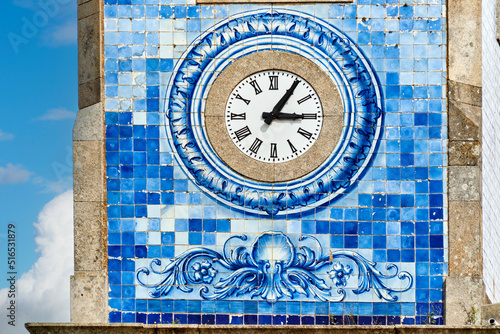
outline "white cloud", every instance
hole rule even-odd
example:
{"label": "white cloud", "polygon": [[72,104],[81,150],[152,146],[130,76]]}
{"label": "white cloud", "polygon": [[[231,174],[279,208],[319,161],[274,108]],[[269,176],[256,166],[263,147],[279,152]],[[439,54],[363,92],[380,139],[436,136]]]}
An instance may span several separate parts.
{"label": "white cloud", "polygon": [[[41,211],[35,224],[35,239],[36,249],[39,254],[39,258],[28,272],[24,273],[16,282],[16,327],[8,326],[6,319],[0,320],[0,333],[26,333],[24,322],[68,322],[70,318],[70,276],[74,272],[73,259],[73,198],[72,191],[68,191],[52,199]],[[8,288],[0,290],[0,309],[6,310],[9,300],[7,296]]]}
{"label": "white cloud", "polygon": [[72,111],[70,111],[64,108],[53,108],[55,109],[50,109],[43,115],[37,118],[37,120],[58,120],[71,119],[76,117],[76,113]]}
{"label": "white cloud", "polygon": [[11,163],[7,163],[6,167],[0,167],[0,184],[13,184],[22,183],[28,181],[32,173],[24,168],[23,166],[19,165],[14,165]]}
{"label": "white cloud", "polygon": [[76,13],[76,1],[70,0],[12,0],[13,5],[23,8],[29,9],[33,11],[42,11],[46,13],[51,17],[58,16],[58,15],[63,16],[63,15],[67,16],[68,13]]}
{"label": "white cloud", "polygon": [[72,180],[73,182],[72,176],[61,176],[58,180],[54,181],[48,180],[41,176],[37,176],[32,179],[33,183],[42,188],[41,193],[61,193],[68,190],[72,187]]}
{"label": "white cloud", "polygon": [[16,6],[33,10],[36,10],[40,8],[38,0],[13,0],[12,3]]}
{"label": "white cloud", "polygon": [[77,41],[77,25],[76,20],[71,20],[67,22],[60,25],[55,26],[49,29],[46,33],[46,41],[49,45],[54,46],[61,46],[75,44]]}
{"label": "white cloud", "polygon": [[12,134],[8,133],[5,132],[0,129],[0,141],[4,141],[13,139],[15,137]]}

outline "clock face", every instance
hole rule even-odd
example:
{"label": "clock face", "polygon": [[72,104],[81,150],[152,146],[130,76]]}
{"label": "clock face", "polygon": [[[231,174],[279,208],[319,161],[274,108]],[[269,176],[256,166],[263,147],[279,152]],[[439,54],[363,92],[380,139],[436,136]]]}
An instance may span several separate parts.
{"label": "clock face", "polygon": [[338,143],[343,127],[344,107],[338,88],[325,71],[304,57],[292,53],[280,51],[263,50],[232,60],[217,77],[205,85],[209,90],[201,113],[193,113],[201,122],[210,149],[217,155],[214,159],[220,159],[221,163],[217,165],[225,169],[229,173],[233,172],[250,180],[269,183],[276,183],[298,179],[318,169],[331,155]]}
{"label": "clock face", "polygon": [[269,163],[277,163],[290,161],[302,155],[311,148],[318,138],[323,124],[323,109],[318,95],[311,85],[301,77],[293,73],[280,70],[265,70],[250,75],[237,84],[231,93],[225,108],[225,120],[226,128],[234,144],[246,155],[258,161]]}

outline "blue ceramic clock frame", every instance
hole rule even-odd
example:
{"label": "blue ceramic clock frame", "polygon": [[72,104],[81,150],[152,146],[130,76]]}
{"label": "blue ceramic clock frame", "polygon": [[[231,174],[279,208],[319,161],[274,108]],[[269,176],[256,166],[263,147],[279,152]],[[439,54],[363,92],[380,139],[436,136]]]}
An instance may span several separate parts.
{"label": "blue ceramic clock frame", "polygon": [[[260,10],[237,15],[216,25],[204,33],[191,44],[176,65],[167,93],[166,106],[167,121],[166,128],[178,161],[185,170],[207,194],[228,205],[248,213],[278,216],[295,213],[314,208],[336,199],[353,185],[361,176],[373,157],[380,137],[383,117],[381,92],[376,75],[365,57],[349,38],[334,27],[307,14],[286,10]],[[268,183],[248,179],[226,166],[213,150],[203,129],[203,101],[218,72],[223,70],[234,60],[254,52],[270,49],[295,53],[311,60],[328,74],[336,84],[341,96],[344,110],[344,122],[341,136],[334,150],[322,165],[307,175],[299,179],[286,182]]]}

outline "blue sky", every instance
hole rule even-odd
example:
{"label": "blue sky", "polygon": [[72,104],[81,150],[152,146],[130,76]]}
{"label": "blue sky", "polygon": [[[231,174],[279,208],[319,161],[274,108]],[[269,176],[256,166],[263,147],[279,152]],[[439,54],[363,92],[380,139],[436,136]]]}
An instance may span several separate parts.
{"label": "blue sky", "polygon": [[[29,270],[38,258],[34,241],[35,231],[34,225],[43,207],[56,196],[72,188],[72,172],[71,141],[72,129],[78,107],[77,86],[76,0],[2,0],[0,7],[5,15],[0,22],[1,39],[0,44],[2,64],[1,71],[3,78],[0,82],[0,109],[1,113],[0,130],[0,256],[2,277],[6,272],[6,236],[7,224],[12,222],[16,223],[18,236],[17,259],[17,270],[19,275]],[[0,282],[0,289],[8,286],[3,276]],[[50,4],[44,7],[40,4]]]}

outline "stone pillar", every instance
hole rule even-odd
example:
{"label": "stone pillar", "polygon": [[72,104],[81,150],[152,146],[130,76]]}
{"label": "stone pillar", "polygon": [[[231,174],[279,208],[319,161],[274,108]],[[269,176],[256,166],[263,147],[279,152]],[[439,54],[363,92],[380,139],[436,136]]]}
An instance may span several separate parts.
{"label": "stone pillar", "polygon": [[445,323],[449,325],[480,324],[480,314],[484,296],[484,286],[482,278],[482,215],[481,192],[481,85],[481,0],[449,0],[448,5],[448,145],[448,201],[449,224],[448,228],[449,242],[449,270],[445,285]]}
{"label": "stone pillar", "polygon": [[75,253],[75,275],[71,277],[71,321],[79,323],[108,323],[108,308],[107,251],[106,199],[105,172],[103,88],[103,0],[78,0],[78,24],[79,110],[73,131],[74,177],[74,231]]}

